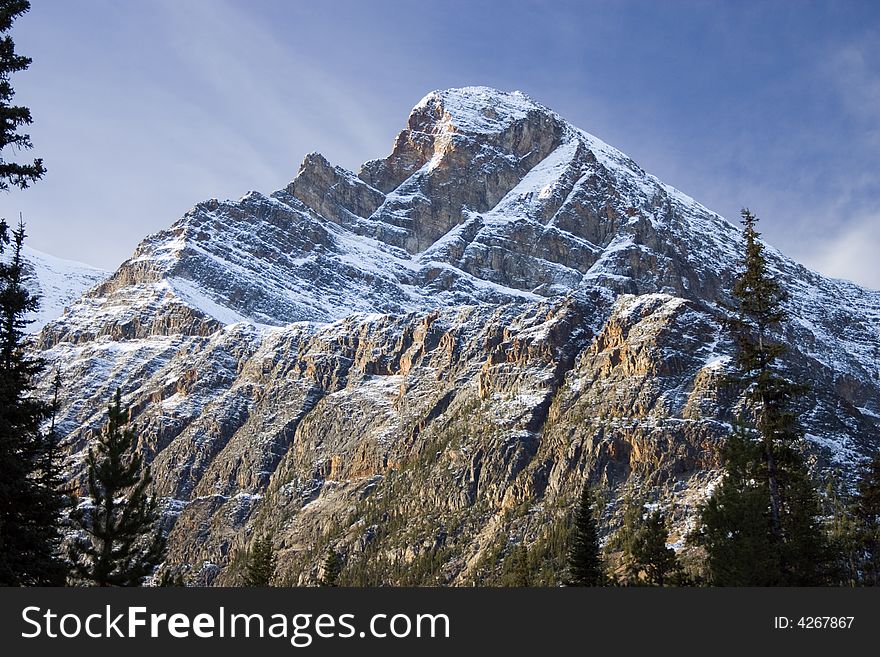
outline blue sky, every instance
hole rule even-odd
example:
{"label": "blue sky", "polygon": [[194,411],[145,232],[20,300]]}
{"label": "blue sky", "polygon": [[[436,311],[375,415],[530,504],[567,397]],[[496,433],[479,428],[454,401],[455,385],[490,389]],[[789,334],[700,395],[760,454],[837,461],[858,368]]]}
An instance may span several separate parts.
{"label": "blue sky", "polygon": [[386,155],[413,105],[431,89],[478,84],[521,90],[633,157],[646,169],[734,221],[745,204],[758,214],[767,240],[814,269],[880,289],[880,2],[694,2],[512,2],[472,0],[468,2],[300,2],[276,0],[144,0],[136,3],[111,0],[34,0],[31,11],[12,30],[19,50],[35,59],[31,69],[12,78],[19,101],[31,107],[36,121],[29,132],[49,171],[32,189],[0,195],[0,217],[24,213],[34,248],[111,269],[125,259],[144,235],[167,226],[198,201],[211,197],[237,198],[253,188],[268,192],[286,185],[306,153],[318,149],[333,162],[355,170],[363,161]]}

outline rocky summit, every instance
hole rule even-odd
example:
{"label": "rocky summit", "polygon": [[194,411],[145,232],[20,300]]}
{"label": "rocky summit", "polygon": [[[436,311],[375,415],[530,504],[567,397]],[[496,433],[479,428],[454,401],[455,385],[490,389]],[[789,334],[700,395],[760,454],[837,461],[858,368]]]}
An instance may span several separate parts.
{"label": "rocky summit", "polygon": [[[724,323],[742,248],[740,228],[645,171],[623,154],[521,93],[471,87],[430,93],[415,106],[387,157],[367,162],[355,174],[310,153],[289,186],[268,195],[253,191],[238,201],[201,202],[167,229],[146,238],[128,260],[35,336],[44,357],[68,379],[60,417],[72,480],[82,482],[84,452],[106,419],[106,405],[118,387],[131,409],[141,451],[151,464],[169,535],[168,566],[181,567],[189,584],[234,583],[242,551],[255,534],[272,533],[285,583],[314,584],[329,548],[369,584],[368,556],[394,569],[398,582],[460,585],[473,582],[491,554],[511,543],[541,544],[575,501],[584,477],[603,486],[613,507],[626,492],[637,489],[670,513],[681,539],[702,499],[718,479],[719,449],[738,412],[739,394],[725,381],[733,348]],[[768,246],[769,267],[789,292],[786,366],[792,378],[810,387],[799,408],[815,472],[850,468],[880,444],[880,293],[812,272]]]}

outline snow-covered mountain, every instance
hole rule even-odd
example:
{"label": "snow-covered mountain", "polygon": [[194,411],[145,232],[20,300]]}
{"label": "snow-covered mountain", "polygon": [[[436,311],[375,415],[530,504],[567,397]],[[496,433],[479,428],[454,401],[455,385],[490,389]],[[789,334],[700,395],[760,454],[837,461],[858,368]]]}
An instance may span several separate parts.
{"label": "snow-covered mountain", "polygon": [[[269,195],[253,192],[238,201],[200,203],[167,229],[143,240],[131,259],[47,326],[38,337],[45,354],[77,381],[76,396],[66,400],[61,424],[69,431],[74,474],[82,449],[102,421],[106,401],[118,385],[135,411],[142,442],[173,521],[171,561],[201,564],[190,575],[205,581],[232,576],[235,549],[255,525],[270,526],[283,541],[286,565],[303,582],[321,557],[311,551],[319,534],[356,559],[381,531],[365,524],[364,500],[385,499],[403,525],[382,549],[397,559],[413,559],[425,550],[447,550],[441,570],[446,581],[466,582],[483,551],[502,535],[538,540],[550,513],[570,499],[584,473],[608,486],[613,497],[629,485],[641,485],[684,524],[715,474],[718,446],[728,430],[737,396],[720,383],[731,345],[720,323],[742,247],[739,228],[643,170],[633,160],[520,93],[473,87],[430,93],[414,107],[389,156],[365,163],[357,174],[332,165],[318,154],[308,154],[291,184]],[[769,264],[791,294],[786,335],[795,347],[786,361],[794,376],[811,386],[802,414],[817,465],[848,466],[880,445],[880,293],[821,276],[768,247]],[[397,500],[402,485],[411,497]]]}
{"label": "snow-covered mountain", "polygon": [[89,289],[105,278],[110,273],[83,263],[58,258],[24,245],[22,251],[25,266],[26,284],[30,292],[38,296],[40,304],[39,310],[28,316],[29,323],[27,328],[28,332],[37,333],[50,321],[59,317],[69,305],[78,299]]}

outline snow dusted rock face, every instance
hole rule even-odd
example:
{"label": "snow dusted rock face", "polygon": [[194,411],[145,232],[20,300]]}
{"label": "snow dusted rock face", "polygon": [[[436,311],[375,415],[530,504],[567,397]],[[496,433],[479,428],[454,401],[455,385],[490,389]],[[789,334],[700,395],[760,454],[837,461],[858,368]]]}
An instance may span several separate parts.
{"label": "snow dusted rock face", "polygon": [[40,308],[29,316],[28,332],[37,333],[49,322],[61,316],[71,304],[75,301],[87,290],[102,281],[109,273],[86,264],[57,258],[24,245],[22,250],[25,267],[26,285],[30,292],[39,298]]}
{"label": "snow dusted rock face", "polygon": [[534,167],[558,147],[564,131],[564,121],[519,93],[500,94],[492,90],[474,88],[462,93],[457,90],[430,94],[414,108],[406,128],[397,138],[393,152],[387,159],[365,164],[359,176],[388,195],[371,219],[400,227],[403,247],[410,253],[421,253],[462,222],[470,212],[484,212],[491,209]]}
{"label": "snow dusted rock face", "polygon": [[[234,583],[237,551],[255,531],[273,530],[289,582],[312,583],[329,544],[353,561],[368,552],[420,571],[429,558],[432,582],[470,582],[482,556],[507,537],[534,542],[573,503],[584,476],[606,483],[613,499],[627,486],[638,486],[669,510],[682,530],[717,473],[719,447],[736,412],[737,393],[723,382],[732,347],[721,325],[741,250],[739,228],[640,169],[631,159],[523,95],[479,87],[433,92],[417,105],[387,158],[369,162],[355,175],[311,153],[290,185],[267,196],[254,191],[237,202],[201,202],[167,230],[148,237],[117,271],[46,326],[38,338],[48,361],[59,364],[77,393],[64,401],[60,425],[68,434],[71,477],[82,478],[82,451],[101,426],[112,391],[121,387],[166,506],[172,564],[186,564],[189,581]],[[880,445],[880,293],[817,275],[768,247],[769,265],[791,293],[786,336],[796,347],[786,359],[793,377],[811,387],[801,409],[815,466],[848,468]]]}

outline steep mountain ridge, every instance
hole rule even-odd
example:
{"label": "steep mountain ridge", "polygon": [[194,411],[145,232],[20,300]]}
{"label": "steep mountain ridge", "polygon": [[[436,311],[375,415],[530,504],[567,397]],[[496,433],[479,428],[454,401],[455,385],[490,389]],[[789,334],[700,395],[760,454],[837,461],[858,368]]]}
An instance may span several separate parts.
{"label": "steep mountain ridge", "polygon": [[[144,454],[151,460],[171,531],[171,563],[190,563],[190,581],[232,581],[236,550],[255,527],[273,528],[284,551],[284,565],[294,581],[309,582],[328,543],[355,560],[373,549],[408,565],[429,553],[442,581],[463,583],[498,536],[537,541],[544,526],[565,509],[584,475],[606,484],[613,497],[627,486],[642,485],[685,526],[713,473],[738,397],[721,382],[731,346],[721,326],[742,243],[737,227],[647,173],[626,156],[520,93],[473,87],[431,93],[416,105],[387,158],[367,162],[356,176],[311,153],[289,186],[267,196],[253,191],[237,202],[204,201],[140,245],[131,259],[39,334],[44,355],[78,383],[76,398],[64,399],[61,425],[69,434],[72,477],[81,473],[82,450],[103,421],[105,403],[118,385],[133,408]],[[786,361],[794,376],[812,387],[802,411],[817,465],[849,465],[880,445],[880,293],[815,274],[768,247],[770,266],[791,292],[786,335],[797,347]],[[395,531],[365,524],[371,500],[386,500]]]}

